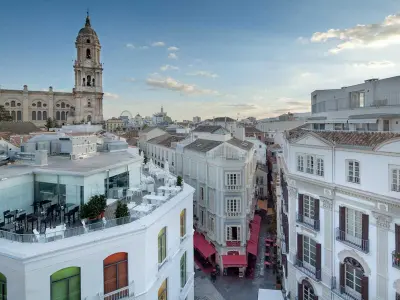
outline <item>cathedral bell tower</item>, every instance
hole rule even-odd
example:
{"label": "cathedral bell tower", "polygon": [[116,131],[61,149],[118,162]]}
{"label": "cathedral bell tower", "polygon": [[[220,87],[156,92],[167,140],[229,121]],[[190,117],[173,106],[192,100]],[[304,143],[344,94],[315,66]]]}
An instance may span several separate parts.
{"label": "cathedral bell tower", "polygon": [[103,68],[100,60],[101,46],[97,34],[91,26],[89,14],[87,14],[85,25],[80,31],[76,39],[75,46],[77,50],[77,57],[74,64],[75,80],[74,96],[76,105],[69,115],[69,123],[82,121],[87,122],[99,123],[103,121],[103,108],[102,104],[103,100],[102,77]]}

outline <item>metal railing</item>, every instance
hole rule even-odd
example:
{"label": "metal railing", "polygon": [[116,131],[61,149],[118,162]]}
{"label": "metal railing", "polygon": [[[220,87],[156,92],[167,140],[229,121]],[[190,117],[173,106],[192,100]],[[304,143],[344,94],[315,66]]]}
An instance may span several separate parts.
{"label": "metal railing", "polygon": [[398,269],[400,269],[400,253],[395,251],[393,251],[392,254],[392,266]]}
{"label": "metal railing", "polygon": [[[182,280],[184,280],[181,277],[181,287],[179,299],[181,300],[185,300],[188,295],[189,292],[191,287],[193,286],[194,280],[194,272],[186,272],[186,281],[184,285],[183,284]],[[182,284],[183,286],[182,288]]]}
{"label": "metal railing", "polygon": [[133,284],[130,285],[117,290],[111,292],[104,295],[103,298],[105,300],[116,300],[129,299],[132,297],[134,297],[134,289]]}
{"label": "metal railing", "polygon": [[301,260],[296,257],[294,262],[294,266],[299,270],[309,277],[313,278],[316,281],[320,281],[321,279],[321,270],[313,269],[309,267]]}
{"label": "metal railing", "polygon": [[242,186],[238,185],[225,185],[225,189],[228,190],[232,191],[233,190],[241,190],[242,188]]}
{"label": "metal railing", "polygon": [[349,234],[344,231],[343,231],[338,228],[336,228],[336,240],[337,240],[353,248],[361,251],[365,253],[369,253],[369,240],[362,239]]}
{"label": "metal railing", "polygon": [[308,217],[303,214],[296,213],[296,221],[301,224],[306,226],[316,231],[319,231],[320,229],[320,220],[318,220]]}
{"label": "metal railing", "polygon": [[362,300],[362,295],[349,288],[346,288],[346,286],[341,286],[341,285],[337,283],[337,279],[334,275],[332,278],[331,287],[331,289],[334,294],[338,296],[342,299],[347,300]]}

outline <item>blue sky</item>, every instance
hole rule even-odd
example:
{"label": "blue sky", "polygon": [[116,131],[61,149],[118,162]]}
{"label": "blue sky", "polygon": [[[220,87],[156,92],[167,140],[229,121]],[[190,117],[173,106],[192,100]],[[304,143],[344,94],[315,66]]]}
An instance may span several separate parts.
{"label": "blue sky", "polygon": [[26,83],[32,91],[46,89],[51,85],[57,90],[70,91],[74,84],[72,63],[75,58],[74,41],[79,30],[84,24],[86,9],[90,8],[91,23],[100,38],[104,68],[103,83],[105,92],[104,117],[117,116],[125,109],[134,114],[149,115],[158,111],[161,105],[174,120],[190,119],[196,115],[204,117],[220,116],[243,117],[254,116],[259,118],[277,115],[289,111],[309,111],[309,94],[316,89],[335,88],[360,82],[371,77],[385,77],[398,75],[397,67],[400,63],[400,14],[400,2],[393,0],[335,0],[290,0],[280,1],[258,0],[240,1],[236,0],[170,1],[149,0],[89,1],[75,1],[26,0],[22,1],[3,1],[0,22],[0,84],[2,88],[20,89]]}

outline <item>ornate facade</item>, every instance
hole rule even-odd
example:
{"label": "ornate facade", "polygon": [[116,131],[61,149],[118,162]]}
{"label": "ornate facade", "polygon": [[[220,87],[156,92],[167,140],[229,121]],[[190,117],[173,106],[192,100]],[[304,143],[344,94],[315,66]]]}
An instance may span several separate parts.
{"label": "ornate facade", "polygon": [[48,91],[29,91],[26,84],[22,90],[16,90],[0,89],[0,105],[3,105],[10,113],[15,121],[29,121],[34,123],[38,126],[43,126],[46,122],[46,118],[54,118],[60,124],[67,124],[86,122],[98,123],[103,121],[103,100],[102,77],[103,68],[100,59],[101,47],[98,36],[91,26],[89,15],[86,18],[85,26],[80,30],[75,42],[75,46],[77,50],[77,56],[74,64],[75,82],[75,86],[72,90],[72,93],[54,91],[50,86]]}

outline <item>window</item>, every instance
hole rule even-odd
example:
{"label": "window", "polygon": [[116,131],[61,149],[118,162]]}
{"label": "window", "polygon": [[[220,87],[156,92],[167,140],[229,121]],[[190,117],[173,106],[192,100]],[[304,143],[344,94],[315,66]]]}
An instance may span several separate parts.
{"label": "window", "polygon": [[391,191],[398,192],[400,192],[400,169],[392,169],[391,174],[392,177],[391,182]]}
{"label": "window", "polygon": [[346,207],[346,240],[348,240],[351,242],[353,242],[352,236],[356,238],[357,239],[353,241],[357,244],[359,244],[355,241],[362,238],[362,213],[353,209],[349,208]]}
{"label": "window", "polygon": [[165,300],[169,299],[167,297],[167,279],[165,279],[161,285],[158,291],[158,300]]}
{"label": "window", "polygon": [[202,187],[200,187],[200,200],[204,201],[204,188]]}
{"label": "window", "polygon": [[302,288],[303,300],[314,300],[315,298],[315,296],[313,288],[310,283],[304,280],[302,286]]}
{"label": "window", "polygon": [[180,262],[180,277],[181,287],[182,289],[185,285],[187,281],[186,263],[186,251],[182,256]]}
{"label": "window", "polygon": [[303,262],[308,268],[315,269],[316,265],[316,242],[310,238],[306,236],[303,235]]}
{"label": "window", "polygon": [[313,129],[316,130],[325,130],[325,124],[313,124]]}
{"label": "window", "polygon": [[226,180],[225,184],[228,186],[236,186],[240,185],[240,173],[227,173],[226,176]]}
{"label": "window", "polygon": [[241,199],[239,198],[229,198],[231,199],[226,199],[226,212],[229,214],[227,215],[231,214],[240,213],[241,211]]}
{"label": "window", "polygon": [[22,121],[22,112],[21,111],[17,111],[17,121]]}
{"label": "window", "polygon": [[161,264],[163,263],[166,258],[166,236],[166,227],[165,227],[159,232],[158,237],[158,263]]}
{"label": "window", "polygon": [[[111,255],[104,259],[103,263],[104,271],[103,269],[104,281],[104,294],[106,295],[113,292],[121,289],[128,286],[128,254],[124,252],[120,252]],[[108,300],[115,299],[112,297],[119,296],[128,296],[129,292],[128,290],[118,292],[117,296],[114,294],[109,297],[105,297],[104,299]]]}
{"label": "window", "polygon": [[61,108],[65,108],[65,103],[63,101],[61,104]]}
{"label": "window", "polygon": [[205,225],[205,213],[203,209],[200,209],[200,222],[202,223],[200,223],[202,227]]}
{"label": "window", "polygon": [[91,53],[90,49],[86,49],[86,57],[87,59],[91,59]]}
{"label": "window", "polygon": [[186,234],[186,209],[183,209],[180,214],[180,236],[181,238],[185,236]]}
{"label": "window", "polygon": [[56,120],[61,120],[60,113],[60,111],[57,111],[56,114]]}
{"label": "window", "polygon": [[297,170],[300,172],[304,172],[304,156],[302,155],[298,155],[297,158]]}
{"label": "window", "polygon": [[91,107],[91,102],[89,100],[87,103],[88,108],[89,107]]}
{"label": "window", "polygon": [[11,101],[11,107],[15,107],[16,106],[16,102],[14,101],[15,100]]}
{"label": "window", "polygon": [[2,299],[6,300],[7,298],[7,280],[4,274],[0,273],[0,299]]}
{"label": "window", "polygon": [[89,74],[87,77],[87,86],[91,86],[91,77]]}
{"label": "window", "polygon": [[37,120],[42,120],[42,113],[43,112],[39,111],[37,113]]}
{"label": "window", "polygon": [[32,120],[35,121],[36,119],[36,111],[32,111]]}
{"label": "window", "polygon": [[208,229],[209,233],[215,233],[215,216],[213,215],[209,215],[208,218]]}
{"label": "window", "polygon": [[81,284],[80,267],[68,267],[70,268],[65,268],[56,272],[51,275],[51,300],[76,300],[81,299]]}
{"label": "window", "polygon": [[321,158],[317,158],[317,175],[320,176],[324,176],[324,160]]}
{"label": "window", "polygon": [[87,39],[86,42],[89,43],[90,43],[90,39]]}
{"label": "window", "polygon": [[91,122],[92,118],[91,115],[88,115],[87,118],[87,122]]}
{"label": "window", "polygon": [[240,226],[227,226],[226,229],[226,241],[240,241]]}
{"label": "window", "polygon": [[16,112],[15,111],[11,111],[11,116],[13,121],[17,120],[16,119]]}
{"label": "window", "polygon": [[37,103],[37,107],[42,107],[42,104],[39,100]]}
{"label": "window", "polygon": [[65,111],[62,111],[61,114],[61,120],[66,120],[65,113]]}
{"label": "window", "polygon": [[47,112],[45,111],[43,111],[42,116],[43,116],[43,120],[47,120]]}
{"label": "window", "polygon": [[359,184],[360,182],[360,173],[359,175],[360,167],[359,162],[354,160],[348,160],[347,163],[347,170],[348,174],[347,179],[348,182],[355,183]]}
{"label": "window", "polygon": [[315,216],[315,210],[314,212],[315,204],[315,199],[307,195],[304,195],[303,198],[304,203],[303,206],[304,221],[307,222],[307,219],[312,222],[311,224],[313,225],[313,221]]}
{"label": "window", "polygon": [[310,174],[313,174],[314,172],[314,158],[315,160],[314,156],[311,155],[307,155],[307,165],[306,172]]}
{"label": "window", "polygon": [[364,272],[360,264],[354,259],[350,258],[346,258],[344,262],[345,274],[345,292],[348,294],[355,296],[355,298],[361,298],[362,288],[362,280],[364,273]]}

